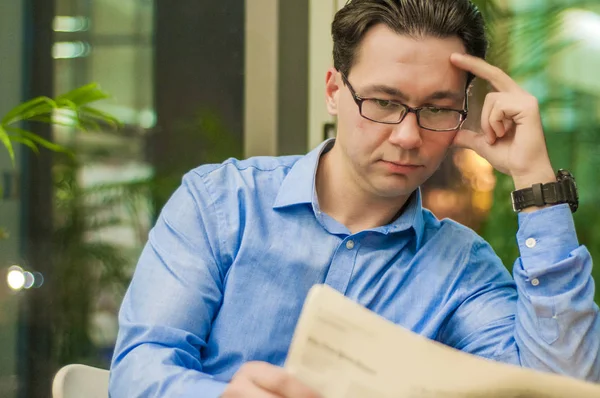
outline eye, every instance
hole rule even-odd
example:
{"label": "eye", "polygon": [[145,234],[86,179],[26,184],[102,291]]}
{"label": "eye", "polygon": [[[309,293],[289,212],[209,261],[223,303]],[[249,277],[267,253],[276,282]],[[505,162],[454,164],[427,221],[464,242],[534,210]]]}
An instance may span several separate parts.
{"label": "eye", "polygon": [[397,104],[389,100],[384,100],[376,99],[374,100],[378,107],[385,109],[393,108],[397,107]]}
{"label": "eye", "polygon": [[432,114],[439,114],[444,112],[447,110],[443,109],[434,107],[430,107],[426,110]]}

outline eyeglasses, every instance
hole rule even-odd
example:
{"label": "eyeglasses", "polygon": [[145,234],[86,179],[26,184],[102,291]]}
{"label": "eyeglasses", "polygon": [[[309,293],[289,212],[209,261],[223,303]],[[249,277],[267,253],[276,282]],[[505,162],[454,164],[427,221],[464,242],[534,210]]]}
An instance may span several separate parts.
{"label": "eyeglasses", "polygon": [[465,99],[464,110],[459,110],[441,107],[428,106],[415,108],[412,108],[406,105],[395,101],[372,98],[364,98],[359,96],[353,88],[344,74],[341,74],[342,79],[349,89],[362,117],[377,123],[390,124],[400,124],[409,113],[414,113],[417,118],[417,122],[420,127],[427,130],[440,132],[447,131],[452,131],[460,129],[465,121],[468,114],[468,97],[465,91]]}

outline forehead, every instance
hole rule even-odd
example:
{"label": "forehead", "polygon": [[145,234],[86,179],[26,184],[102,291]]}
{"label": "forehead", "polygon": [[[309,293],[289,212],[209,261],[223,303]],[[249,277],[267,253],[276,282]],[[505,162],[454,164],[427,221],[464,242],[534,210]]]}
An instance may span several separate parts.
{"label": "forehead", "polygon": [[455,52],[465,53],[465,46],[458,37],[438,38],[430,36],[416,37],[401,35],[380,24],[373,27],[365,35],[358,49],[350,74],[364,85],[375,84],[383,84],[398,88],[416,97],[440,90],[457,91],[464,90],[467,76],[465,72],[452,65],[450,61],[450,55]]}

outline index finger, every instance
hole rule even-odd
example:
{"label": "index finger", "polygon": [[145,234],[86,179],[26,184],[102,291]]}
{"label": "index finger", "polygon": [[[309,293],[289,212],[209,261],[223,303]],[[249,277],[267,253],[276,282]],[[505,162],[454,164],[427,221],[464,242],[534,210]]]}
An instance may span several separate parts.
{"label": "index finger", "polygon": [[509,76],[499,68],[492,65],[480,58],[467,54],[453,53],[450,58],[452,63],[459,68],[472,73],[472,74],[489,82],[497,91],[510,92],[520,90],[520,86]]}

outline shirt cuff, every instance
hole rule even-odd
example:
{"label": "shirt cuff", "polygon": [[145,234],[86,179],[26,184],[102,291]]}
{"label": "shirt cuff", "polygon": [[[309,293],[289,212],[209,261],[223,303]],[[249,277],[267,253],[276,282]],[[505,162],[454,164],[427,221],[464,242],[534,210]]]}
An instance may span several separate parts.
{"label": "shirt cuff", "polygon": [[517,235],[517,242],[520,250],[522,267],[531,279],[545,272],[551,266],[569,257],[571,252],[577,249],[579,245],[572,214],[568,204],[560,204],[529,213],[518,213],[519,228]]}

